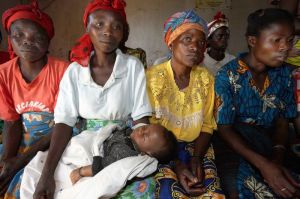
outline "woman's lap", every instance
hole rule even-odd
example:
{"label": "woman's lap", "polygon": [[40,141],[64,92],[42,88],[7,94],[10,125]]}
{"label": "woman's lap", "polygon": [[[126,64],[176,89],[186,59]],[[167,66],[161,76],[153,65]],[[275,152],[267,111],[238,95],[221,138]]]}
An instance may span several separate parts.
{"label": "woman's lap", "polygon": [[[216,149],[216,157],[218,170],[220,174],[222,186],[226,194],[229,195],[238,193],[240,198],[278,198],[271,189],[264,181],[259,171],[246,161],[239,156],[234,152],[217,136],[214,139],[214,146]],[[268,137],[268,132],[263,132],[269,129],[260,128],[256,126],[242,125],[237,125],[236,130],[240,133],[253,149],[257,151],[257,152],[266,156],[270,155],[272,151],[272,145],[271,141]],[[299,183],[300,181],[300,177],[298,174],[291,172],[296,180],[296,177]],[[294,165],[295,161],[293,162],[288,162],[289,165]]]}
{"label": "woman's lap", "polygon": [[[188,195],[180,184],[174,171],[174,164],[171,163],[167,165],[160,165],[157,174],[155,175],[156,185],[156,198],[162,198],[190,198],[190,196]],[[217,170],[214,161],[214,152],[211,146],[207,152],[203,161],[203,166],[205,174],[205,178],[203,183],[207,190],[207,192],[197,198],[206,198],[206,197],[218,199],[219,198],[225,198],[222,190],[220,184],[220,180],[217,174]],[[193,146],[188,144],[185,148],[186,151],[191,154],[193,153]]]}
{"label": "woman's lap", "polygon": [[128,184],[125,188],[121,190],[115,198],[116,199],[137,199],[135,198],[144,199],[151,199],[156,198],[155,195],[155,180],[153,176],[150,176],[146,178],[145,179],[133,181],[133,182]]}
{"label": "woman's lap", "polygon": [[[26,113],[22,115],[22,120],[24,128],[24,132],[19,151],[18,153],[21,154],[26,150],[29,148],[44,136],[48,134],[51,130],[54,124],[53,119],[53,114],[45,112],[33,112],[29,113]],[[7,191],[5,197],[5,199],[9,199],[20,198],[20,195],[19,190],[21,182],[21,177],[23,172],[23,168],[15,175],[13,179],[10,183]],[[2,155],[3,149],[3,145],[0,145],[0,156]]]}
{"label": "woman's lap", "polygon": [[[152,175],[148,177],[143,179],[138,180],[134,180],[133,182],[127,184],[114,198],[117,199],[134,199],[138,198],[145,199],[150,199],[155,198],[155,181]],[[82,125],[84,130],[98,130],[103,127],[107,125],[109,123],[117,123],[122,126],[125,125],[127,126],[130,122],[124,121],[113,120],[109,121],[97,120],[83,120]]]}
{"label": "woman's lap", "polygon": [[[160,165],[157,172],[154,177],[151,176],[143,180],[133,182],[125,187],[115,198],[146,198],[165,198],[163,199],[172,198],[178,198],[182,199],[186,198],[190,198],[178,181],[175,172],[174,174],[172,163],[167,165]],[[207,153],[204,160],[204,164],[205,176],[204,184],[207,188],[207,192],[198,198],[203,198],[208,197],[216,199],[221,198],[225,198],[222,191],[220,187],[220,181],[218,177],[214,161],[214,152],[212,148],[210,148]],[[188,152],[192,152],[194,150],[190,147],[185,147]]]}
{"label": "woman's lap", "polygon": [[215,133],[212,140],[215,152],[216,160],[216,165],[218,170],[218,174],[221,180],[221,186],[226,196],[230,195],[237,194],[236,181],[237,174],[240,160],[240,157],[235,153],[234,153],[232,149],[228,147],[226,143]]}

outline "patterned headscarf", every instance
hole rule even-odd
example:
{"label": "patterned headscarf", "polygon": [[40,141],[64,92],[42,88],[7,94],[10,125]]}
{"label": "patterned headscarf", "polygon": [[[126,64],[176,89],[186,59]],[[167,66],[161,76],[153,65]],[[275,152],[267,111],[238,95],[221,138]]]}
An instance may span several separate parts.
{"label": "patterned headscarf", "polygon": [[209,38],[211,34],[219,28],[222,27],[229,27],[229,22],[225,15],[221,12],[219,12],[214,16],[214,20],[208,24],[209,34],[208,32],[208,36]]}
{"label": "patterned headscarf", "polygon": [[207,22],[193,11],[194,10],[189,10],[182,12],[178,12],[168,18],[164,25],[164,39],[168,47],[180,34],[190,29],[196,29],[201,31],[207,36],[208,31],[207,26]]}
{"label": "patterned headscarf", "polygon": [[[12,23],[20,19],[27,19],[32,21],[38,24],[46,31],[49,38],[50,39],[52,39],[54,35],[54,26],[52,20],[49,15],[48,15],[41,10],[39,9],[38,5],[37,0],[32,0],[32,3],[29,5],[18,5],[5,11],[2,16],[2,24],[4,28],[8,33],[12,24]],[[10,39],[8,37],[8,50],[10,54],[10,59],[14,58],[16,55],[14,54]]]}
{"label": "patterned headscarf", "polygon": [[[88,24],[88,18],[90,14],[97,10],[108,10],[116,12],[120,14],[126,23],[126,15],[125,10],[126,2],[123,0],[91,0],[93,1],[89,2],[84,12],[83,21],[86,28]],[[71,61],[75,61],[79,63],[81,65],[85,67],[88,66],[89,62],[89,58],[91,53],[93,49],[93,45],[89,36],[86,32],[78,41],[71,51],[70,58]]]}

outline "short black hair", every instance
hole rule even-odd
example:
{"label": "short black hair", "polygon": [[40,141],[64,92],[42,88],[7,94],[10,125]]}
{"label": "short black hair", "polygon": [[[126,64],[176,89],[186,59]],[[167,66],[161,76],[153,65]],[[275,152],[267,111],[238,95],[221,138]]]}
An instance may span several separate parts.
{"label": "short black hair", "polygon": [[177,151],[178,149],[177,144],[177,140],[174,134],[170,131],[166,129],[165,130],[163,134],[165,139],[165,147],[160,150],[157,152],[152,154],[153,157],[157,159],[160,164],[166,164],[173,160],[177,157]]}
{"label": "short black hair", "polygon": [[294,19],[292,15],[287,11],[282,9],[276,8],[267,8],[265,9],[261,9],[257,10],[249,15],[247,21],[248,23],[246,32],[245,36],[259,36],[260,32],[265,29],[267,29],[270,25],[280,23],[285,23],[290,24],[293,28],[294,26]]}

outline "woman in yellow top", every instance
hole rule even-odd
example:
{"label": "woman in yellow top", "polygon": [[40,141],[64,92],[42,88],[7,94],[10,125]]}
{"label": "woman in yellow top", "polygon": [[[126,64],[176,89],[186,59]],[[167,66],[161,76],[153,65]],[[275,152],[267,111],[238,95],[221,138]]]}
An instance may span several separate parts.
{"label": "woman in yellow top", "polygon": [[159,198],[189,198],[192,196],[219,198],[224,198],[216,171],[213,151],[209,144],[212,133],[217,126],[213,117],[214,95],[214,80],[212,75],[203,67],[198,67],[203,59],[206,45],[207,23],[193,11],[189,10],[184,12],[174,13],[165,23],[165,41],[172,54],[171,60],[156,66],[150,68],[146,74],[148,95],[154,111],[151,121],[153,123],[158,123],[170,130],[175,134],[178,140],[178,158],[174,161],[167,165],[160,165],[159,171],[155,177],[157,185],[156,196]]}

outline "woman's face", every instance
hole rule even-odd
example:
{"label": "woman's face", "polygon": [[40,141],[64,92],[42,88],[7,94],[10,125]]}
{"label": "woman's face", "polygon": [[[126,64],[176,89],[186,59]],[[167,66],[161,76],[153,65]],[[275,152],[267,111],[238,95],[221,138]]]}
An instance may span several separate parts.
{"label": "woman's face", "polygon": [[200,64],[204,57],[204,53],[206,46],[206,41],[205,34],[201,31],[195,29],[191,29],[186,31],[179,36],[172,42],[170,46],[172,51],[172,60],[185,66],[191,67]]}
{"label": "woman's face", "polygon": [[110,53],[116,50],[118,47],[123,37],[124,24],[123,21],[122,17],[117,13],[112,11],[101,10],[97,10],[89,15],[89,21],[87,29],[87,33],[88,33],[95,49],[105,53]]}
{"label": "woman's face", "polygon": [[248,44],[256,60],[266,65],[266,66],[275,67],[281,66],[286,59],[289,51],[292,47],[294,34],[294,28],[290,24],[284,23],[278,23],[276,24],[272,24],[267,28],[261,31],[258,37],[250,36],[248,38]]}
{"label": "woman's face", "polygon": [[208,40],[208,43],[209,47],[210,47],[217,50],[225,51],[228,45],[228,42],[230,34],[229,29],[227,27],[223,26],[214,31]]}
{"label": "woman's face", "polygon": [[9,35],[13,49],[16,55],[25,60],[33,62],[39,60],[45,56],[48,50],[49,44],[49,40],[48,36],[46,32],[41,26],[31,20],[21,19],[14,22],[13,23],[10,28],[10,33]]}

